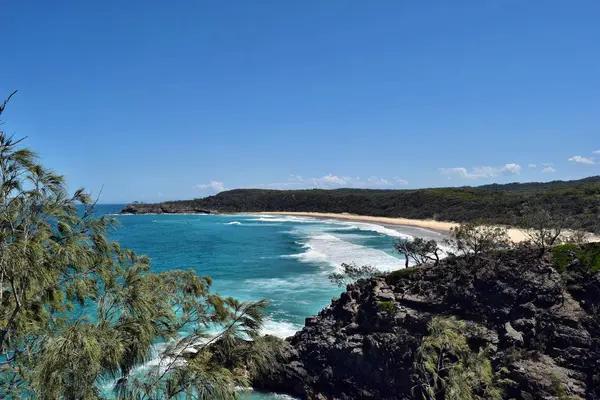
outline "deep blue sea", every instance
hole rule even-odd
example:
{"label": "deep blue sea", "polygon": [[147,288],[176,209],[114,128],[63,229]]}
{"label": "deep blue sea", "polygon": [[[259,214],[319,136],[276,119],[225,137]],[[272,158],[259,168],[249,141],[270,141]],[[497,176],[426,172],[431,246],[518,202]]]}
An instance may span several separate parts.
{"label": "deep blue sea", "polygon": [[[152,270],[156,272],[177,268],[194,269],[198,275],[210,275],[213,279],[213,291],[242,300],[268,299],[270,304],[264,332],[286,338],[301,328],[306,317],[317,313],[343,290],[329,282],[328,275],[340,268],[341,263],[355,262],[360,265],[372,265],[382,270],[398,269],[404,267],[404,261],[393,249],[394,241],[401,237],[417,235],[427,237],[440,238],[438,233],[417,228],[385,226],[351,221],[325,220],[303,217],[254,215],[117,215],[121,227],[111,235],[123,246],[150,257]],[[123,205],[100,205],[97,212],[107,214],[119,213]],[[284,398],[275,394],[252,393],[248,398],[259,399]]]}

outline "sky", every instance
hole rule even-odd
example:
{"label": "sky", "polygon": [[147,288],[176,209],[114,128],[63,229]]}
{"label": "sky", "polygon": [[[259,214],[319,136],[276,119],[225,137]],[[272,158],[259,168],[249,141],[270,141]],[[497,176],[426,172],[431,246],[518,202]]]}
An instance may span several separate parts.
{"label": "sky", "polygon": [[462,1],[362,0],[142,1],[4,0],[0,8],[1,55],[0,70],[0,98],[18,89],[2,116],[5,132],[28,138],[25,143],[39,154],[43,163],[66,176],[70,190],[83,186],[106,203],[146,202],[204,197],[226,189],[249,187],[289,189],[319,187],[415,188],[580,178],[600,173],[600,2],[596,0],[482,0]]}

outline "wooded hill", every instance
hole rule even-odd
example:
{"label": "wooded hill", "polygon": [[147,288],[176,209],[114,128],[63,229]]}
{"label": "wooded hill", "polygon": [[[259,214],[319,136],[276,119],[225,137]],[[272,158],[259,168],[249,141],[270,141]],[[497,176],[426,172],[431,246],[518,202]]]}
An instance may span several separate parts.
{"label": "wooded hill", "polygon": [[548,209],[551,213],[569,216],[569,226],[594,231],[599,231],[600,209],[600,175],[579,180],[567,181],[497,184],[474,187],[456,187],[409,190],[338,189],[283,190],[239,189],[222,192],[216,195],[193,200],[173,201],[156,204],[131,204],[123,209],[123,213],[189,213],[269,212],[282,211],[307,212],[348,213],[362,215],[424,219],[461,222],[481,220],[497,224],[519,225],[520,217],[529,206]]}

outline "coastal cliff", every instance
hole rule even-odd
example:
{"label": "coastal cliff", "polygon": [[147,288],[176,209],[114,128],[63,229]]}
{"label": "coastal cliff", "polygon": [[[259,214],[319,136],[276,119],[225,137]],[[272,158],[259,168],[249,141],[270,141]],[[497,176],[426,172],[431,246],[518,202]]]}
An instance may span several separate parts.
{"label": "coastal cliff", "polygon": [[[483,261],[451,258],[434,267],[415,267],[393,273],[385,277],[363,280],[348,286],[346,291],[316,316],[307,318],[305,327],[288,340],[293,347],[286,364],[255,381],[255,386],[288,393],[306,399],[409,399],[422,398],[416,370],[416,358],[434,317],[449,317],[465,323],[459,336],[465,336],[473,354],[488,352],[493,378],[503,392],[500,398],[533,399],[600,399],[600,274],[597,264],[589,265],[568,254],[540,257],[530,251],[512,251],[491,255]],[[598,247],[593,247],[595,254],[593,264],[598,262]],[[471,398],[494,398],[490,395],[482,394]],[[438,394],[437,398],[457,398]]]}

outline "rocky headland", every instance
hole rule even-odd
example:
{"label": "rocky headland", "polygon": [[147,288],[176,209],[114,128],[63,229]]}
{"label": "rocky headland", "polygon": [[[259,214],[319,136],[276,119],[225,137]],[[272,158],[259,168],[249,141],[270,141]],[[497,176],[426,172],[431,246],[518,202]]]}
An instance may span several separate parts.
{"label": "rocky headland", "polygon": [[[591,245],[591,258],[578,257],[569,248],[543,256],[529,250],[498,252],[479,258],[452,257],[435,266],[414,267],[369,280],[362,280],[348,286],[345,292],[317,315],[306,319],[305,327],[287,341],[292,345],[287,360],[278,368],[255,380],[255,386],[308,399],[383,399],[460,398],[447,393],[439,393],[435,396],[424,396],[416,362],[420,347],[430,333],[430,323],[434,317],[449,317],[465,323],[458,337],[465,337],[472,354],[487,354],[493,375],[490,379],[500,390],[500,398],[531,399],[600,399],[600,252],[597,245]],[[495,398],[478,388],[473,393],[472,399]]]}

